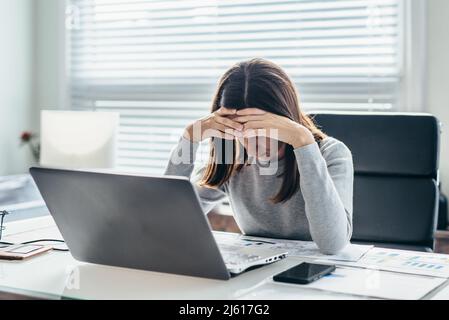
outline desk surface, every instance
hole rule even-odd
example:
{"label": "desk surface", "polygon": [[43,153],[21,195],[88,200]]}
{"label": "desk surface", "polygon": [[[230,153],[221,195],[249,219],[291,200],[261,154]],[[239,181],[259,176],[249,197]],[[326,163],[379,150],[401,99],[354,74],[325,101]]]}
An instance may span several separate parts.
{"label": "desk surface", "polygon": [[[76,261],[68,252],[50,252],[22,262],[0,261],[0,291],[36,297],[48,298],[103,299],[227,299],[258,298],[258,288],[270,282],[272,276],[307,259],[290,257],[279,262],[244,273],[228,281],[213,280],[193,277],[89,264]],[[40,238],[62,238],[51,217],[47,216],[8,223],[5,233],[5,241],[20,242]],[[294,286],[294,299],[370,299],[362,296],[328,292],[323,290]],[[428,299],[449,288],[447,282],[429,294],[424,298]],[[280,293],[293,290],[291,286],[286,286]],[[281,295],[267,297],[273,299],[286,297]]]}

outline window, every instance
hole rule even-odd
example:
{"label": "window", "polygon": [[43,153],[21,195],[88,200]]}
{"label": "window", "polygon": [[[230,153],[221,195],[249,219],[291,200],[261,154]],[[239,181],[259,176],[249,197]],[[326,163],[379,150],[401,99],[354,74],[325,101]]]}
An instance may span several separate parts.
{"label": "window", "polygon": [[402,0],[203,0],[154,1],[148,0],[70,0],[66,8],[68,33],[68,55],[71,108],[121,112],[118,163],[121,169],[160,174],[165,165],[170,151],[187,123],[206,114],[219,76],[235,62],[255,57],[264,57],[282,65],[298,86],[305,109],[382,110],[394,109],[399,101],[403,55],[402,32]]}

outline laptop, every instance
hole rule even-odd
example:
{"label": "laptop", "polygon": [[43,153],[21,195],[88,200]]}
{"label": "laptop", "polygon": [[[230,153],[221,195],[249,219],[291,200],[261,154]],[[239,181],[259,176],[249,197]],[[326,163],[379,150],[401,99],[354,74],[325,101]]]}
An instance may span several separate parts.
{"label": "laptop", "polygon": [[225,280],[250,268],[278,261],[286,257],[287,252],[253,246],[244,246],[227,241],[221,245],[216,240],[200,204],[196,190],[188,178],[171,176],[145,176],[33,167],[30,172],[73,257],[79,261],[105,265]]}

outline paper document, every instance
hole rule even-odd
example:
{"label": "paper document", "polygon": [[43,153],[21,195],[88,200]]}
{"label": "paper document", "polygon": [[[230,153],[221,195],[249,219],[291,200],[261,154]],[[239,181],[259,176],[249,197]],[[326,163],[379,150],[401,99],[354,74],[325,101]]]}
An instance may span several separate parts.
{"label": "paper document", "polygon": [[368,252],[356,263],[341,262],[340,265],[347,265],[372,269],[377,269],[403,273],[416,274],[423,275],[446,278],[449,278],[449,255],[420,252],[398,250],[378,248],[374,248]]}
{"label": "paper document", "polygon": [[270,281],[262,286],[243,295],[237,299],[242,300],[312,300],[366,300],[368,297],[350,295],[341,293],[319,290],[313,290],[297,285],[285,285],[272,281]]}
{"label": "paper document", "polygon": [[400,274],[376,270],[347,268],[337,268],[334,273],[308,285],[306,287],[336,292],[388,299],[396,299],[415,300],[420,299],[445,282],[445,280],[440,278],[427,277],[412,275]]}
{"label": "paper document", "polygon": [[297,285],[271,281],[257,288],[256,292],[251,292],[239,299],[276,299],[280,294],[285,299],[302,299],[305,294],[305,289],[316,289],[331,292],[350,295],[384,299],[398,299],[413,300],[420,299],[445,282],[445,279],[395,273],[376,270],[350,268],[337,268],[333,273],[307,285]]}
{"label": "paper document", "polygon": [[360,245],[350,244],[337,255],[325,255],[320,252],[316,244],[312,241],[302,241],[255,237],[247,236],[233,233],[219,232],[214,232],[214,235],[218,243],[231,243],[235,245],[246,246],[255,246],[270,249],[276,249],[282,251],[288,251],[288,255],[291,256],[309,258],[318,258],[324,260],[345,261],[356,262],[374,246],[367,245]]}
{"label": "paper document", "polygon": [[431,300],[449,300],[449,285],[447,285],[444,287],[439,291],[434,295],[436,296],[431,297]]}

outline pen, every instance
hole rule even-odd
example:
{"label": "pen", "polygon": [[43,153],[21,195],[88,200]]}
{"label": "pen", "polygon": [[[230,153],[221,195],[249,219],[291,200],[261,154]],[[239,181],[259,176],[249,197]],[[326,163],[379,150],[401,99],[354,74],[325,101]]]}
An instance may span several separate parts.
{"label": "pen", "polygon": [[276,243],[272,242],[260,240],[247,239],[243,238],[242,240],[254,242],[257,242],[270,244],[274,244]]}

